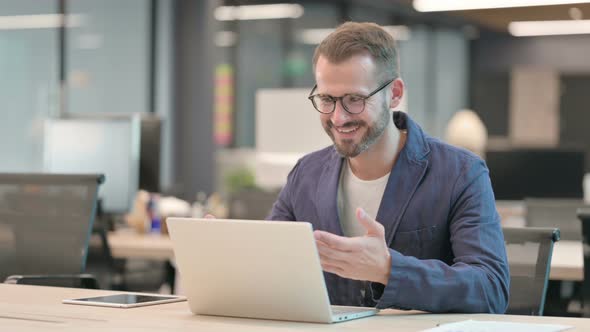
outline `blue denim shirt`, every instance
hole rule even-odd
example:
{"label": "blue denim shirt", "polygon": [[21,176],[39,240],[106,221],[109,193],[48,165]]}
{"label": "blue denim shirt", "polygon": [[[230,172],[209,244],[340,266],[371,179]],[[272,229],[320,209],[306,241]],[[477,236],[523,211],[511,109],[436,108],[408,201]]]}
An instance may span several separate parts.
{"label": "blue denim shirt", "polygon": [[[503,236],[487,167],[479,157],[465,150],[451,146],[427,135],[405,113],[393,112],[394,122],[398,129],[407,131],[407,140],[391,172],[376,218],[385,228],[385,238],[390,248],[391,260],[391,272],[387,285],[350,280],[330,273],[324,273],[331,304],[423,310],[433,312],[471,312],[504,313],[508,304],[509,272]],[[344,159],[331,146],[304,156],[290,172],[286,185],[281,191],[268,219],[311,222],[315,229],[343,235],[337,209],[337,193],[340,170]]]}

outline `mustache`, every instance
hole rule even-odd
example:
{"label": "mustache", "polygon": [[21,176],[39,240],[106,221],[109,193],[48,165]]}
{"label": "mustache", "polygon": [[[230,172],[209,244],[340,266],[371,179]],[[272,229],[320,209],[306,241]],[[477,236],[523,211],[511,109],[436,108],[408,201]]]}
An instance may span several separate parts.
{"label": "mustache", "polygon": [[[350,121],[343,124],[340,128],[354,127],[359,126],[359,127],[365,125],[365,122],[363,121],[358,120],[356,121]],[[327,123],[329,128],[333,128],[336,127],[331,120],[328,120]]]}

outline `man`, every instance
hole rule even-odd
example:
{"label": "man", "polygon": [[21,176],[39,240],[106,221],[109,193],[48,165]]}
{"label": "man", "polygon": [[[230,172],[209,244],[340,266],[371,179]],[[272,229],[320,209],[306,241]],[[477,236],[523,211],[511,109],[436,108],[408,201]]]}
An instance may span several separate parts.
{"label": "man", "polygon": [[503,238],[487,168],[481,159],[465,150],[453,147],[426,135],[405,113],[389,111],[399,104],[404,92],[404,83],[400,78],[396,46],[392,37],[376,24],[348,22],[340,26],[317,47],[313,60],[316,84],[309,97],[334,145],[302,157],[291,171],[268,219],[307,221],[312,223],[330,298],[332,304],[425,310],[433,312],[478,312],[503,313],[507,307],[509,283],[509,274]]}

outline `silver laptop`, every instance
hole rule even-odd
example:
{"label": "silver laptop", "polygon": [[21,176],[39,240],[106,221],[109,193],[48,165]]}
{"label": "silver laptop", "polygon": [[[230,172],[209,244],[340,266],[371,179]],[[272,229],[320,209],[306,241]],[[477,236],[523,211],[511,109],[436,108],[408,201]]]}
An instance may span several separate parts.
{"label": "silver laptop", "polygon": [[327,323],[338,322],[374,315],[378,311],[373,308],[334,306],[330,305],[311,224],[304,222],[283,222],[239,220],[175,218],[168,218],[167,223],[173,246],[176,261],[191,311],[196,314],[283,320]]}

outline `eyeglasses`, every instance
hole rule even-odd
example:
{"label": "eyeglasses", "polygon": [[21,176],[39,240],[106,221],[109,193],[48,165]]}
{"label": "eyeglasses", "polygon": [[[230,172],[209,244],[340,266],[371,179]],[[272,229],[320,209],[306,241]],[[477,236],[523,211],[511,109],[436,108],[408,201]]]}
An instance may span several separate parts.
{"label": "eyeglasses", "polygon": [[335,111],[337,101],[340,100],[344,110],[351,114],[358,114],[364,111],[366,102],[366,100],[377,93],[382,90],[396,79],[391,79],[366,96],[355,94],[346,94],[339,97],[335,97],[325,94],[313,94],[317,87],[317,83],[312,89],[308,98],[312,103],[315,109],[319,112],[325,114],[329,114]]}

